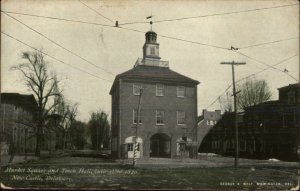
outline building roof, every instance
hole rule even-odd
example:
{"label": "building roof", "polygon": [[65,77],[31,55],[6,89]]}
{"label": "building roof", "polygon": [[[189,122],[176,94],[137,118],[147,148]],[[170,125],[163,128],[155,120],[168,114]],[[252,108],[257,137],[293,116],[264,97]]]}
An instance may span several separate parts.
{"label": "building roof", "polygon": [[[132,69],[120,74],[116,76],[113,86],[114,86],[114,85],[118,79],[128,79],[143,80],[151,82],[151,81],[162,82],[184,83],[192,84],[194,85],[198,85],[200,81],[195,80],[180,74],[172,70],[168,67],[158,67],[142,65],[138,65]],[[112,88],[110,92],[111,94],[113,87]]]}
{"label": "building roof", "polygon": [[296,83],[294,84],[290,84],[287,86],[285,86],[277,89],[279,90],[292,88],[296,88],[296,87],[300,88],[300,83]]}
{"label": "building roof", "polygon": [[280,112],[285,109],[286,110],[294,111],[292,109],[300,108],[300,105],[298,104],[288,104],[278,100],[271,100],[273,101],[269,101],[265,102],[252,106],[247,107],[245,110],[247,112]]}
{"label": "building roof", "polygon": [[36,111],[37,107],[37,103],[33,95],[28,95],[16,93],[1,93],[1,104],[11,104],[22,108],[28,111],[32,112]]}

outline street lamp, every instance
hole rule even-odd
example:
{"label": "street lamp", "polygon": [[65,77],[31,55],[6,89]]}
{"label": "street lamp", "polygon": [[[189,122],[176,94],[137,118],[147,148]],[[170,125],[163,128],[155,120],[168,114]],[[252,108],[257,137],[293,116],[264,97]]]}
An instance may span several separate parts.
{"label": "street lamp", "polygon": [[140,120],[140,111],[141,99],[143,91],[143,88],[140,88],[139,100],[138,103],[137,118],[135,133],[134,147],[133,150],[134,148],[133,164],[134,168],[136,166],[137,156],[138,144],[137,140],[138,142],[138,127]]}

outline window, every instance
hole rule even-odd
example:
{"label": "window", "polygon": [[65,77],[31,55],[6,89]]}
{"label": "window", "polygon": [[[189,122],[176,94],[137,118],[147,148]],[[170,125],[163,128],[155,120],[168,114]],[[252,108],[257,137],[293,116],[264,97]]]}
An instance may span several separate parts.
{"label": "window", "polygon": [[160,110],[157,110],[156,113],[156,124],[164,124],[164,111]]}
{"label": "window", "polygon": [[150,48],[150,53],[151,55],[155,55],[155,48],[153,47]]}
{"label": "window", "polygon": [[[127,151],[134,151],[134,143],[130,143],[128,144],[127,145]],[[140,144],[138,142],[137,147],[137,151],[139,151]]]}
{"label": "window", "polygon": [[164,85],[162,84],[157,84],[156,87],[156,96],[164,96]]}
{"label": "window", "polygon": [[181,111],[177,111],[177,124],[181,125],[185,124],[185,112]]}
{"label": "window", "polygon": [[133,144],[127,144],[127,151],[133,151]]}
{"label": "window", "polygon": [[133,84],[133,95],[140,95],[140,91],[142,88],[142,86],[138,84]]}
{"label": "window", "polygon": [[290,91],[289,93],[288,91],[288,104],[295,104],[295,92],[294,91]]}
{"label": "window", "polygon": [[[137,109],[133,109],[133,123],[136,124],[138,119],[137,118],[137,114],[138,110]],[[141,112],[140,110],[139,117],[139,124],[143,123],[142,122],[141,119]]]}
{"label": "window", "polygon": [[181,86],[178,86],[177,89],[177,97],[185,97],[185,87]]}

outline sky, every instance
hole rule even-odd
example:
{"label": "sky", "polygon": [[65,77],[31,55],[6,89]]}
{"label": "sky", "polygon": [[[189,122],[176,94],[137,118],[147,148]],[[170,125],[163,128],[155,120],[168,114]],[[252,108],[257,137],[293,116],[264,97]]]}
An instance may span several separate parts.
{"label": "sky", "polygon": [[[272,99],[278,99],[277,88],[295,83],[299,80],[299,6],[298,1],[240,1],[236,0],[232,1],[213,0],[185,1],[181,0],[173,1],[121,1],[113,0],[109,1],[99,0],[48,0],[42,1],[32,0],[3,0],[1,4],[1,11],[16,12],[8,14],[21,22],[15,20],[1,12],[1,92],[16,92],[24,94],[32,94],[22,80],[22,75],[16,71],[9,70],[13,66],[23,62],[20,56],[23,51],[33,50],[27,46],[7,36],[6,34],[45,52],[58,60],[46,56],[50,69],[59,76],[65,97],[70,103],[78,103],[79,119],[87,122],[92,111],[102,110],[110,114],[111,110],[111,99],[109,92],[115,76],[132,68],[138,58],[142,56],[142,48],[145,41],[144,33],[150,30],[150,25],[145,17],[153,15],[153,23],[152,28],[158,35],[158,43],[160,43],[160,55],[163,60],[167,60],[171,69],[182,74],[199,81],[198,90],[198,114],[200,115],[203,109],[213,110],[221,108],[217,98],[224,95],[225,91],[232,82],[231,66],[219,64],[226,61],[246,62],[246,65],[236,67],[236,80],[258,73],[247,79],[266,80],[273,94]],[[14,13],[23,13],[61,19],[54,19],[18,14]],[[241,48],[236,50],[239,54],[229,49],[231,46]],[[113,27],[117,20],[121,28]],[[65,20],[75,20],[84,22],[69,22]],[[28,25],[32,30],[20,23]],[[275,68],[269,67],[276,64]],[[125,25],[123,23],[134,23]],[[282,72],[286,69],[288,73]]]}

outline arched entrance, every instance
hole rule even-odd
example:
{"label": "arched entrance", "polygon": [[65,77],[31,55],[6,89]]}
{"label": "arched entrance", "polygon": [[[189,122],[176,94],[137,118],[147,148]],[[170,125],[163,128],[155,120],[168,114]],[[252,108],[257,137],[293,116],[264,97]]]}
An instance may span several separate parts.
{"label": "arched entrance", "polygon": [[171,156],[171,140],[169,136],[165,134],[161,133],[157,133],[159,134],[154,134],[150,139],[150,157],[155,157],[170,158]]}

